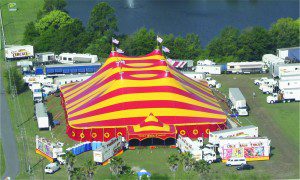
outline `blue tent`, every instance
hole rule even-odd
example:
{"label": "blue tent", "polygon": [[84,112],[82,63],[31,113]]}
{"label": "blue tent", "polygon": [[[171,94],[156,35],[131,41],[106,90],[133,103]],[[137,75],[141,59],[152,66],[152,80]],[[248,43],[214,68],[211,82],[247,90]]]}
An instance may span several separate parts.
{"label": "blue tent", "polygon": [[147,175],[147,177],[150,177],[151,175],[152,174],[148,172],[144,169],[143,169],[138,172],[137,173],[139,180],[143,175]]}

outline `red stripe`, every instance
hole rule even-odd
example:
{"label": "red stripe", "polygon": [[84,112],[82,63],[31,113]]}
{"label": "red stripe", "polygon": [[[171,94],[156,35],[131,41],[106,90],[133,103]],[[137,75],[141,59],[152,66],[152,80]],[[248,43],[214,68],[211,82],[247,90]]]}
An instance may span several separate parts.
{"label": "red stripe", "polygon": [[[166,124],[171,124],[169,125],[178,124],[182,124],[182,125],[190,123],[199,123],[208,122],[207,124],[221,123],[225,121],[225,119],[202,118],[196,117],[189,117],[169,116],[157,116],[158,119],[162,122]],[[80,128],[98,126],[125,126],[136,125],[138,124],[146,118],[147,117],[136,117],[134,118],[125,118],[113,119],[105,121],[91,122],[87,123],[83,123],[75,125],[73,125],[71,126],[78,127],[82,127]]]}
{"label": "red stripe", "polygon": [[[137,109],[158,108],[174,108],[190,110],[196,111],[200,111],[210,113],[223,115],[224,113],[221,111],[212,110],[207,108],[193,105],[185,103],[175,101],[159,100],[150,100],[148,101],[140,101],[126,102],[113,105],[102,108],[75,116],[71,118],[69,118],[70,121],[75,120],[77,120],[88,117],[93,116],[99,115],[107,113],[120,111],[133,109]],[[170,116],[176,116],[176,111],[174,110],[173,112],[169,112]]]}
{"label": "red stripe", "polygon": [[168,86],[157,86],[153,87],[129,87],[117,89],[108,93],[104,95],[103,96],[99,95],[95,98],[88,102],[78,108],[74,109],[74,110],[69,112],[69,114],[71,114],[78,111],[93,105],[95,104],[106,100],[120,95],[123,94],[128,94],[156,92],[171,92],[175,94],[177,94],[202,102],[213,106],[216,107],[214,104],[210,103],[206,103],[205,100],[194,94],[190,93],[187,92],[177,88]]}

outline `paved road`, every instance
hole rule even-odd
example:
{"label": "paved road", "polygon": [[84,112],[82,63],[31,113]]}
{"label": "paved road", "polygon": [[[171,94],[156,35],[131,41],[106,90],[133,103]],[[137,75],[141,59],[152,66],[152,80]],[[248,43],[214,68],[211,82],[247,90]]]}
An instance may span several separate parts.
{"label": "paved road", "polygon": [[1,122],[0,126],[1,136],[2,142],[5,159],[6,169],[3,177],[2,178],[9,176],[13,179],[16,179],[15,178],[19,172],[20,168],[19,164],[20,162],[17,154],[18,154],[15,136],[13,130],[10,118],[10,115],[8,105],[6,100],[4,87],[3,85],[1,67],[0,70],[0,122]]}

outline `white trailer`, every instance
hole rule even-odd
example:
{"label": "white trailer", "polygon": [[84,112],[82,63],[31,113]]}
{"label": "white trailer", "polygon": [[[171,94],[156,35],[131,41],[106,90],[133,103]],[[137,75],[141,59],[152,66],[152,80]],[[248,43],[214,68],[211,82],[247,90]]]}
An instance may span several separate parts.
{"label": "white trailer", "polygon": [[231,109],[233,109],[237,111],[239,116],[247,116],[248,114],[246,100],[242,93],[241,92],[239,88],[229,88],[229,100],[230,100],[232,104],[231,105]]}
{"label": "white trailer", "polygon": [[182,153],[190,153],[195,160],[198,161],[203,159],[204,160],[209,163],[211,163],[216,160],[216,153],[211,149],[207,148],[201,149],[201,148],[203,145],[203,140],[200,136],[196,141],[192,141],[189,137],[183,137],[180,135],[179,134],[177,139],[176,146],[178,148],[179,148]]}
{"label": "white trailer", "polygon": [[300,75],[300,63],[294,63],[292,64],[276,64],[273,69],[272,73],[273,77],[276,77],[281,78],[281,76],[294,75]]}
{"label": "white trailer", "polygon": [[48,62],[55,61],[55,54],[52,52],[46,52],[42,53],[37,53],[35,54],[35,58],[36,58],[38,62]]}
{"label": "white trailer", "polygon": [[281,80],[295,80],[300,79],[300,74],[298,75],[282,75],[280,79]]}
{"label": "white trailer", "polygon": [[198,60],[197,62],[197,66],[209,65],[208,66],[216,65],[216,63],[211,60],[206,59],[204,60]]}
{"label": "white trailer", "polygon": [[267,69],[267,68],[264,62],[260,61],[258,62],[231,62],[227,63],[227,72],[230,73],[234,73],[238,74],[243,73],[247,74],[248,73],[265,73]]}
{"label": "white trailer", "polygon": [[270,152],[270,146],[271,140],[270,140],[266,137],[232,137],[230,138],[226,138],[220,139],[219,143],[219,147],[218,150],[222,159],[223,162],[226,162],[228,159],[233,158],[246,158],[246,161],[269,160]]}
{"label": "white trailer", "polygon": [[195,71],[195,72],[202,73],[213,74],[217,74],[217,75],[221,74],[222,70],[221,65],[197,65]]}
{"label": "white trailer", "polygon": [[87,75],[68,75],[62,76],[55,78],[54,79],[54,84],[58,86],[59,88],[62,85],[70,83],[79,82],[81,82],[89,78],[90,76],[91,78],[91,74]]}
{"label": "white trailer", "polygon": [[196,81],[204,80],[206,78],[206,74],[204,73],[200,73],[188,71],[182,71],[183,74],[191,79],[192,79]]}
{"label": "white trailer", "polygon": [[271,95],[267,97],[267,103],[274,104],[272,103],[285,102],[283,103],[287,102],[296,101],[300,101],[300,90],[299,88],[297,89],[283,89],[282,88],[281,93],[274,93]]}
{"label": "white trailer", "polygon": [[36,103],[35,106],[35,113],[36,119],[38,123],[38,127],[41,131],[41,129],[46,129],[46,128],[50,130],[51,130],[51,125],[50,127],[49,119],[45,105],[42,103]]}
{"label": "white trailer", "polygon": [[36,102],[42,102],[43,99],[42,92],[41,84],[37,82],[35,82],[30,84],[29,83],[29,87],[33,93],[33,101]]}
{"label": "white trailer", "polygon": [[300,89],[300,77],[299,75],[299,79],[282,80],[277,81],[279,82],[278,85],[279,89]]}
{"label": "white trailer", "polygon": [[8,59],[16,59],[29,58],[34,56],[34,51],[33,46],[29,45],[6,45],[5,48],[5,57]]}
{"label": "white trailer", "polygon": [[280,63],[284,63],[285,62],[284,58],[279,58],[281,57],[276,56],[273,54],[266,54],[262,56],[262,61],[269,67],[271,67],[271,65]]}
{"label": "white trailer", "polygon": [[122,136],[118,136],[117,138],[113,138],[110,140],[106,142],[102,143],[101,147],[93,151],[93,158],[96,163],[104,164],[108,161],[107,160],[116,155],[123,152],[123,147]]}
{"label": "white trailer", "polygon": [[210,132],[209,135],[209,140],[208,142],[214,145],[215,145],[219,144],[220,140],[220,139],[224,138],[235,137],[258,137],[258,128],[257,126],[249,125],[250,126],[246,126],[229,129],[222,130],[218,131]]}
{"label": "white trailer", "polygon": [[94,63],[98,61],[98,59],[97,55],[85,54],[69,53],[61,53],[57,58],[57,60],[61,63],[66,64],[83,63]]}

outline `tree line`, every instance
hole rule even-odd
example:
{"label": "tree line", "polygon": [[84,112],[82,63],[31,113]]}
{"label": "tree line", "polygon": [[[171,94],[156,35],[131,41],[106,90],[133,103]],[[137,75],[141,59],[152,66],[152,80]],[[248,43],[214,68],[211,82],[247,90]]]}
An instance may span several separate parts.
{"label": "tree line", "polygon": [[[95,54],[103,58],[107,58],[111,50],[111,41],[112,37],[117,38],[120,42],[120,48],[128,55],[143,55],[152,51],[156,46],[156,34],[153,29],[148,30],[143,27],[130,35],[118,34],[118,24],[114,8],[105,2],[98,3],[92,10],[86,27],[84,27],[81,21],[75,18],[71,18],[65,8],[67,4],[64,0],[45,0],[44,5],[42,10],[38,14],[37,21],[28,23],[25,28],[23,43],[34,45],[36,52],[52,51],[56,53],[67,52],[88,53]],[[213,59],[217,62],[242,61],[254,61],[261,60],[262,55],[268,53],[275,53],[277,48],[299,46],[300,37],[299,35],[300,19],[283,18],[272,24],[270,28],[266,29],[262,27],[250,27],[242,30],[232,27],[227,27],[222,30],[219,35],[212,39],[204,49],[201,45],[201,40],[198,35],[192,33],[185,36],[175,36],[171,34],[158,35],[164,39],[162,44],[170,49],[171,53],[167,56],[176,59],[191,59],[196,60],[208,58]]]}

